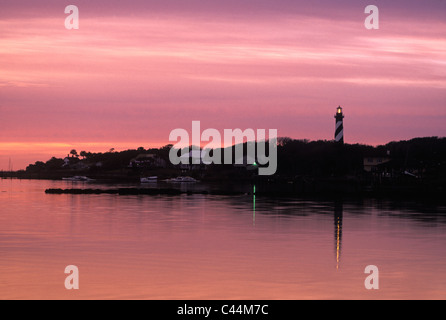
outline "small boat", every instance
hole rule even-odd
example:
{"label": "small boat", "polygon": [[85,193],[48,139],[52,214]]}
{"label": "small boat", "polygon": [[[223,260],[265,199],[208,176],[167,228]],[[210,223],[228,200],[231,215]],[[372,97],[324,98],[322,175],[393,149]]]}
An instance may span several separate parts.
{"label": "small boat", "polygon": [[94,180],[89,178],[85,176],[73,176],[75,177],[63,178],[62,179],[62,180],[69,181],[79,181],[83,182],[94,181]]}
{"label": "small boat", "polygon": [[167,182],[182,183],[190,183],[197,182],[197,180],[191,177],[187,176],[181,176],[179,177],[166,180]]}
{"label": "small boat", "polygon": [[144,177],[140,179],[140,182],[143,183],[150,183],[157,182],[158,177],[156,176],[152,176],[150,177]]}

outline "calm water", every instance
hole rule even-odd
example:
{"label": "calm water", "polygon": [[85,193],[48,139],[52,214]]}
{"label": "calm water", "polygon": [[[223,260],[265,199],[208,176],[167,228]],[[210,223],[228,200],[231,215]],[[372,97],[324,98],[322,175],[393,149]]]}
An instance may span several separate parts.
{"label": "calm water", "polygon": [[[446,210],[445,206],[370,200],[335,202],[331,201],[273,200],[257,196],[213,196],[197,195],[165,196],[69,195],[46,195],[45,188],[66,188],[74,186],[72,182],[54,181],[0,180],[0,299],[312,299],[446,299]],[[75,265],[79,268],[80,290],[66,290],[64,269],[67,265]],[[366,265],[376,265],[379,269],[379,290],[365,290]],[[75,187],[90,187],[79,182]]]}

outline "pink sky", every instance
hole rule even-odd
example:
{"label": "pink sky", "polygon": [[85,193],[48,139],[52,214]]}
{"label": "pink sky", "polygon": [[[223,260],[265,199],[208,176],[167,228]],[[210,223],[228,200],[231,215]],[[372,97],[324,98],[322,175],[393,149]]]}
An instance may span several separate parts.
{"label": "pink sky", "polygon": [[80,30],[65,30],[64,6],[58,1],[32,1],[22,0],[3,5],[0,18],[0,169],[8,169],[8,159],[12,159],[15,170],[39,160],[46,161],[52,156],[62,157],[72,149],[91,151],[161,146],[167,144],[170,131],[176,128],[191,130],[192,120],[200,120],[202,129],[249,128],[278,129],[278,135],[311,140],[333,138],[335,108],[342,105],[346,116],[344,126],[346,143],[376,144],[422,136],[446,136],[446,3],[439,1],[429,1],[429,6],[414,1],[374,2],[380,10],[380,30],[367,30],[364,26],[366,1],[339,1],[335,5],[328,1],[229,1],[224,3],[213,1],[189,1],[187,7],[182,1],[74,1],[80,11]]}

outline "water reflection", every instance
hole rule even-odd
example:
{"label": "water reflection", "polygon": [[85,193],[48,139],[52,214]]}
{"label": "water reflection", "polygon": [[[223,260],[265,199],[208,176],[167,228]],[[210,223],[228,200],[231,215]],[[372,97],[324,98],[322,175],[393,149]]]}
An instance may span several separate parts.
{"label": "water reflection", "polygon": [[[43,189],[51,187],[70,187],[64,182],[18,181],[3,181],[0,185],[0,271],[0,298],[22,297],[71,298],[73,294],[64,289],[60,274],[67,264],[78,264],[82,274],[80,297],[106,298],[227,299],[233,298],[248,299],[349,298],[446,298],[446,275],[440,271],[446,269],[446,221],[443,206],[419,208],[404,204],[366,199],[314,199],[276,198],[260,195],[259,185],[250,187],[243,196],[192,195],[171,196],[111,195],[46,195]],[[370,264],[378,265],[382,271],[385,286],[373,295],[364,289],[364,267]],[[36,280],[32,284],[26,280],[31,277]]]}
{"label": "water reflection", "polygon": [[340,201],[336,201],[334,207],[334,219],[335,231],[334,233],[335,237],[336,259],[336,269],[339,269],[340,261],[341,250],[342,234],[342,229],[343,207],[343,203]]}
{"label": "water reflection", "polygon": [[255,226],[255,220],[256,204],[256,187],[254,184],[253,189],[253,226]]}

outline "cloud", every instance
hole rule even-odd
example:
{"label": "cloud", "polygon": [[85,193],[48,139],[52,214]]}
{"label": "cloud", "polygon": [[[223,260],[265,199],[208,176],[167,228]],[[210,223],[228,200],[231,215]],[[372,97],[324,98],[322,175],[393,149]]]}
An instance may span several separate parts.
{"label": "cloud", "polygon": [[[79,7],[82,15],[88,18],[101,17],[129,16],[133,17],[155,15],[197,16],[206,17],[242,17],[249,20],[254,17],[281,16],[285,14],[318,17],[335,20],[339,19],[346,20],[354,20],[358,17],[364,17],[364,8],[371,3],[366,0],[314,0],[310,1],[302,0],[228,0],[224,1],[214,0],[203,1],[199,0],[130,0],[125,2],[118,0],[77,0],[72,3]],[[386,18],[402,18],[420,21],[425,19],[443,21],[446,10],[446,3],[441,0],[430,0],[429,4],[416,0],[375,0],[373,4],[377,6]],[[0,13],[0,18],[5,19],[45,17],[58,17],[67,4],[57,0],[44,0],[40,1],[28,0],[17,0],[13,1],[3,1]]]}
{"label": "cloud", "polygon": [[[199,119],[209,127],[224,128],[230,126],[268,128],[279,128],[279,134],[300,138],[332,138],[332,111],[339,103],[346,106],[346,113],[363,117],[379,113],[383,123],[391,122],[395,115],[405,116],[405,125],[399,128],[401,135],[409,135],[420,114],[444,117],[446,77],[446,24],[432,15],[433,20],[415,20],[415,14],[428,15],[431,11],[411,1],[398,13],[394,4],[377,1],[381,14],[380,30],[366,30],[363,25],[365,1],[313,2],[279,1],[237,1],[223,2],[203,1],[161,1],[153,2],[79,1],[81,22],[79,30],[66,30],[60,1],[20,1],[6,4],[0,20],[0,93],[3,103],[1,137],[6,142],[38,140],[47,142],[82,141],[117,141],[167,141],[170,130],[190,125],[190,121]],[[356,141],[376,140],[377,136],[370,137],[372,123],[363,120],[355,133]],[[444,126],[423,122],[427,132],[445,135]],[[396,132],[389,130],[378,139],[390,141]],[[435,1],[438,11],[442,12],[443,4]]]}

